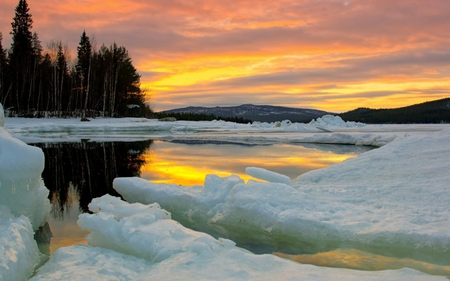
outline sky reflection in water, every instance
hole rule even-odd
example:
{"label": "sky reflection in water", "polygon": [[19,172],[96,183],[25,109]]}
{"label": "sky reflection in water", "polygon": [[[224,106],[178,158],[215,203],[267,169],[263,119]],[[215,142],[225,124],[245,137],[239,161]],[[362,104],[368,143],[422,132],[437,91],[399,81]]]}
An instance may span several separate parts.
{"label": "sky reflection in water", "polygon": [[268,145],[216,144],[212,143],[200,144],[192,144],[155,141],[152,146],[149,153],[145,154],[146,163],[141,170],[141,177],[157,183],[170,183],[188,186],[203,185],[206,174],[216,174],[223,177],[235,174],[246,180],[253,179],[245,173],[245,168],[252,166],[263,168],[286,175],[293,179],[308,171],[339,163],[349,158],[355,157],[359,154],[370,149],[362,147],[329,145],[313,145],[307,146],[282,144]]}

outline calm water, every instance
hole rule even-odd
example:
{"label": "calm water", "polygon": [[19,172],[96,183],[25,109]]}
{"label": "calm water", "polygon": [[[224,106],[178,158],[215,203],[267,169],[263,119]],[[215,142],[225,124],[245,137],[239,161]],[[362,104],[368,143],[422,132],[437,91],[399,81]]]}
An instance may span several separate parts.
{"label": "calm water", "polygon": [[120,196],[112,187],[112,182],[115,177],[129,177],[136,176],[160,183],[174,183],[184,185],[202,185],[206,175],[211,173],[226,176],[235,174],[246,180],[252,178],[244,173],[247,166],[257,166],[287,175],[292,179],[309,170],[321,168],[340,162],[350,157],[354,157],[370,148],[336,145],[310,145],[306,146],[281,144],[269,145],[247,145],[224,142],[182,141],[156,141],[148,140],[131,142],[90,142],[33,144],[43,149],[45,156],[45,167],[43,178],[46,186],[50,191],[49,198],[52,204],[52,211],[48,225],[42,229],[39,235],[41,250],[46,253],[53,253],[58,247],[82,243],[86,243],[84,239],[88,232],[79,228],[76,223],[79,214],[88,211],[88,205],[92,199],[107,194]]}

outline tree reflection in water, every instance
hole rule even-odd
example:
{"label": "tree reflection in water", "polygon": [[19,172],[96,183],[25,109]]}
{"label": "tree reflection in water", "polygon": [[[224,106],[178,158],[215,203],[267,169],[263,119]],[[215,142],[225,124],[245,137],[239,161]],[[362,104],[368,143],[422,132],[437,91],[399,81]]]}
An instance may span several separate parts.
{"label": "tree reflection in water", "polygon": [[[75,203],[79,203],[80,212],[88,212],[88,205],[94,198],[109,194],[115,196],[120,196],[112,187],[113,180],[117,177],[127,177],[140,176],[140,172],[141,166],[145,164],[145,152],[149,149],[153,142],[151,139],[146,141],[126,142],[94,142],[84,141],[73,143],[48,143],[34,144],[43,150],[45,157],[45,168],[42,175],[46,186],[50,191],[49,198],[53,206],[52,211],[52,216],[62,218],[69,206]],[[79,202],[73,201],[79,198]]]}

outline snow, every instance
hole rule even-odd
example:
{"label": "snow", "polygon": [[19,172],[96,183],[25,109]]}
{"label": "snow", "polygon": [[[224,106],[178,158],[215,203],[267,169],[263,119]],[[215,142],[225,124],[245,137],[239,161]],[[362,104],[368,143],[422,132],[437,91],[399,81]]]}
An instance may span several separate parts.
{"label": "snow", "polygon": [[4,281],[11,280],[24,280],[31,275],[34,268],[39,264],[41,257],[36,243],[34,239],[34,232],[30,223],[29,219],[24,216],[16,217],[10,213],[9,209],[6,206],[0,205],[0,280]]}
{"label": "snow", "polygon": [[190,230],[170,218],[167,212],[159,208],[158,204],[144,205],[138,203],[130,204],[112,196],[107,195],[93,200],[89,208],[95,213],[80,215],[79,225],[91,231],[88,239],[90,246],[74,246],[58,250],[46,265],[39,269],[35,277],[29,280],[67,280],[68,276],[72,280],[106,280],[254,280],[297,280],[301,278],[307,280],[422,280],[445,280],[445,277],[432,276],[410,269],[380,271],[376,272],[326,268],[300,264],[268,254],[256,255],[239,248],[230,240],[214,238],[207,234]]}
{"label": "snow", "polygon": [[[0,126],[0,280],[23,280],[29,276],[40,262],[41,256],[34,238],[34,231],[40,227],[47,219],[50,209],[50,204],[47,198],[48,191],[43,184],[41,176],[44,166],[44,157],[41,150],[27,145],[11,136],[4,128]],[[4,123],[3,109],[0,103],[0,125]]]}
{"label": "snow", "polygon": [[[153,263],[133,256],[119,253],[108,249],[82,245],[60,248],[52,254],[50,261],[40,268],[38,274],[29,280],[31,281],[66,280],[76,281],[97,280],[119,281],[130,280],[136,280],[141,274],[149,271]],[[149,277],[147,280],[151,280]]]}
{"label": "snow", "polygon": [[322,128],[327,128],[346,127],[364,127],[365,125],[364,123],[348,121],[346,122],[342,120],[339,116],[327,115],[325,115],[321,117],[311,121],[309,124],[310,125]]}
{"label": "snow", "polygon": [[[40,177],[44,163],[42,151],[25,144],[18,139],[30,141],[55,140],[142,138],[233,141],[247,143],[326,143],[379,146],[379,148],[327,168],[305,173],[295,179],[257,167],[248,167],[245,172],[263,182],[251,180],[247,182],[235,175],[223,178],[213,174],[206,176],[203,186],[185,186],[153,183],[137,178],[115,178],[114,187],[127,201],[107,195],[93,200],[89,206],[92,213],[81,214],[77,224],[91,233],[85,238],[90,244],[59,248],[30,280],[180,280],[357,280],[448,280],[443,276],[434,276],[409,268],[391,270],[369,271],[324,267],[298,263],[269,254],[256,254],[235,246],[241,241],[264,242],[275,250],[287,244],[292,253],[343,252],[356,251],[404,260],[414,259],[421,264],[416,267],[404,264],[421,270],[423,262],[432,264],[447,275],[450,262],[450,176],[448,162],[450,158],[450,125],[367,125],[345,121],[333,116],[325,116],[305,125],[288,122],[237,124],[223,121],[203,122],[176,121],[166,122],[141,118],[110,119],[98,118],[85,123],[77,119],[43,119],[3,118],[0,108],[0,140],[0,280],[26,280],[42,259],[33,237],[34,230],[45,222],[49,210],[48,193]],[[197,232],[182,225],[186,222],[195,227]]]}

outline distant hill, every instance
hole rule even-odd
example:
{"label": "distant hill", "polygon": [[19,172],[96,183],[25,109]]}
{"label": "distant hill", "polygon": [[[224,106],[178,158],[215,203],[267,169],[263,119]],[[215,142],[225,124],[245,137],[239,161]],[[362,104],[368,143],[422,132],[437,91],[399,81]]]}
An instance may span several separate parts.
{"label": "distant hill", "polygon": [[278,106],[245,104],[240,106],[220,107],[188,107],[163,111],[164,114],[170,114],[174,113],[178,114],[183,113],[209,115],[213,115],[217,117],[237,117],[253,121],[268,122],[282,121],[287,119],[293,122],[309,122],[312,120],[327,114],[335,114],[333,113],[311,109],[294,108]]}
{"label": "distant hill", "polygon": [[399,124],[414,123],[450,123],[450,98],[444,98],[446,99],[437,100],[394,109],[381,109],[359,108],[339,115],[344,121],[354,121],[372,124],[391,123]]}

